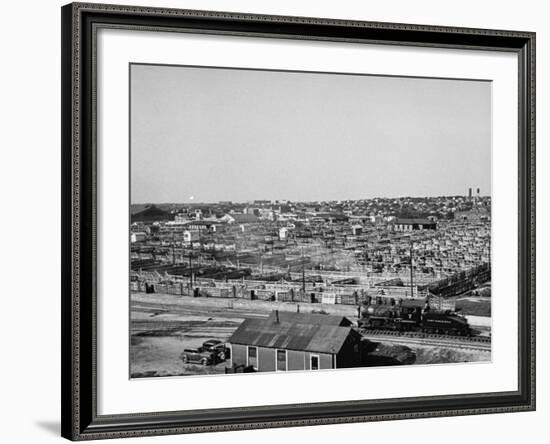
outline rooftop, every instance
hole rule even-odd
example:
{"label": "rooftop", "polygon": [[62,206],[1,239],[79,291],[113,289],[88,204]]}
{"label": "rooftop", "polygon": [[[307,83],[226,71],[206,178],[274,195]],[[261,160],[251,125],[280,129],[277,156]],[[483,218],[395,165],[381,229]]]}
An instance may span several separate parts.
{"label": "rooftop", "polygon": [[248,214],[235,213],[231,214],[227,214],[237,223],[251,223],[258,222],[260,218],[252,214]]}
{"label": "rooftop", "polygon": [[397,218],[395,221],[396,224],[435,224],[436,222],[426,218]]}
{"label": "rooftop", "polygon": [[[357,335],[350,327],[345,327],[333,324],[338,320],[343,321],[345,317],[291,313],[279,312],[279,323],[274,312],[266,319],[246,319],[233,334],[228,342],[232,344],[239,344],[281,349],[326,353],[338,353],[350,334]],[[322,323],[321,318],[325,320],[329,323]]]}
{"label": "rooftop", "polygon": [[352,322],[345,316],[331,315],[316,313],[305,313],[282,311],[278,311],[278,315],[274,310],[268,317],[268,322],[276,322],[277,314],[280,322],[286,322],[306,324],[338,326],[344,327],[351,326]]}

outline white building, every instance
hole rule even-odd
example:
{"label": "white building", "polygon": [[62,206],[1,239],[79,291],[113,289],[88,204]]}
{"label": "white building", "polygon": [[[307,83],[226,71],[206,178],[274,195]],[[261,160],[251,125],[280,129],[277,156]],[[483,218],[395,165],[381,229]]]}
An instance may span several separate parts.
{"label": "white building", "polygon": [[200,239],[199,232],[198,230],[186,230],[184,231],[183,232],[183,241],[187,243],[189,243],[197,241]]}
{"label": "white building", "polygon": [[259,218],[254,215],[250,214],[234,213],[228,213],[221,218],[221,220],[230,224],[254,224],[259,222]]}
{"label": "white building", "polygon": [[147,233],[143,232],[133,232],[135,233],[131,233],[131,243],[141,242],[146,240],[147,236]]}
{"label": "white building", "polygon": [[361,235],[363,231],[363,227],[364,226],[356,224],[358,225],[354,225],[351,227],[353,235],[356,236]]}
{"label": "white building", "polygon": [[177,224],[181,224],[189,222],[190,219],[189,218],[187,214],[188,213],[180,213],[175,215],[174,222]]}

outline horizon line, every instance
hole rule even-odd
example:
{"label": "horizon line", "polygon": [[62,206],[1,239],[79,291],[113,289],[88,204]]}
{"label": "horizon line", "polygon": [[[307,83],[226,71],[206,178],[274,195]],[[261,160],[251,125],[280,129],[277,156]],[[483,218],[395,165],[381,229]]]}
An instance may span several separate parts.
{"label": "horizon line", "polygon": [[[207,204],[215,204],[231,202],[233,204],[244,204],[253,203],[257,201],[266,201],[270,203],[284,202],[295,203],[332,202],[344,202],[348,201],[352,202],[357,201],[366,201],[380,199],[386,200],[412,198],[416,199],[421,198],[426,198],[430,199],[437,198],[463,197],[468,198],[468,195],[454,194],[449,195],[423,196],[396,196],[384,197],[380,196],[369,198],[347,199],[315,200],[303,200],[281,199],[263,199],[235,200],[201,201],[192,201],[188,202],[180,201],[155,201],[135,202],[131,202],[130,205],[155,205],[178,204],[188,205]],[[491,197],[491,195],[473,195],[471,197],[473,201],[477,197],[484,198]]]}

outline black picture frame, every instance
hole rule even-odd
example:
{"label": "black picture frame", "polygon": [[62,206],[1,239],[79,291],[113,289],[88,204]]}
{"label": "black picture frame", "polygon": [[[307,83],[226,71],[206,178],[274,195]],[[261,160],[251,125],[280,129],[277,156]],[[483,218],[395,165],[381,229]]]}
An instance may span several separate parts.
{"label": "black picture frame", "polygon": [[[71,440],[110,438],[339,423],[525,411],[535,410],[535,33],[527,32],[458,28],[315,18],[275,16],[79,3],[63,6],[61,39],[62,55],[62,129],[62,436]],[[519,173],[518,194],[519,198],[518,337],[518,391],[378,400],[346,401],[306,404],[145,413],[102,416],[97,414],[96,347],[96,178],[97,172],[95,138],[95,38],[98,27],[200,32],[249,36],[405,45],[476,50],[507,51],[517,54],[519,69],[519,134],[518,145]]]}

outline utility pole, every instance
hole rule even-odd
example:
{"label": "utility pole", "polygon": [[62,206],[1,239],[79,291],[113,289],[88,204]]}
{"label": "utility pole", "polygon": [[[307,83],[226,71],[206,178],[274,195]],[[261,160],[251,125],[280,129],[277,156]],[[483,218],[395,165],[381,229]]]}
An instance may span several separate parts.
{"label": "utility pole", "polygon": [[411,290],[411,298],[415,297],[414,296],[414,281],[413,283],[414,277],[414,273],[413,269],[414,265],[413,252],[413,242],[412,237],[411,235],[410,242],[410,278],[411,282],[410,286]]}
{"label": "utility pole", "polygon": [[304,256],[303,245],[301,248],[302,267],[302,288],[305,295],[305,267]]}
{"label": "utility pole", "polygon": [[175,231],[172,231],[172,264],[175,265]]}
{"label": "utility pole", "polygon": [[193,286],[193,275],[192,258],[192,253],[190,250],[189,255],[189,262],[190,278],[190,282],[192,288]]}

